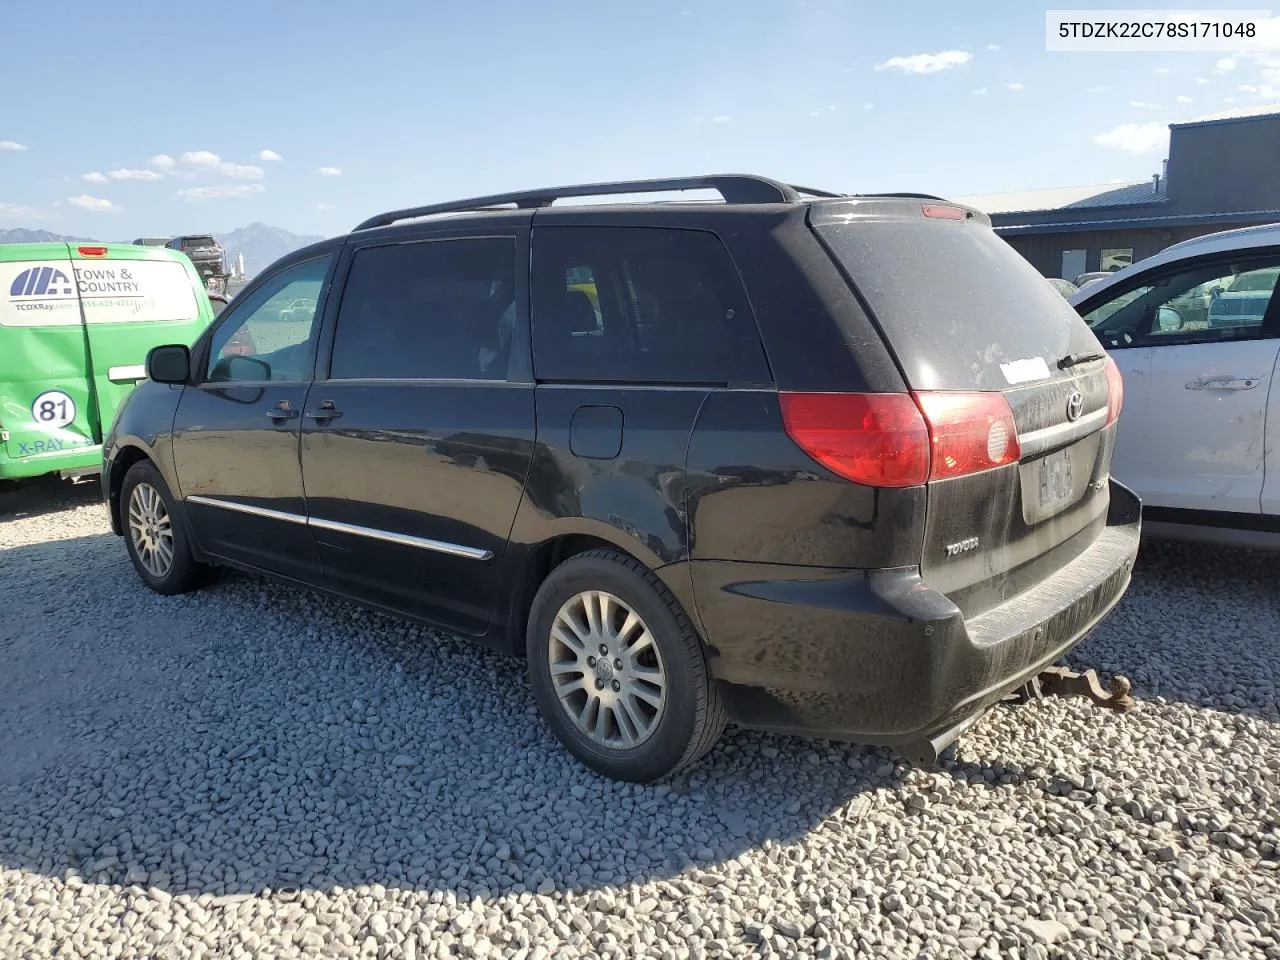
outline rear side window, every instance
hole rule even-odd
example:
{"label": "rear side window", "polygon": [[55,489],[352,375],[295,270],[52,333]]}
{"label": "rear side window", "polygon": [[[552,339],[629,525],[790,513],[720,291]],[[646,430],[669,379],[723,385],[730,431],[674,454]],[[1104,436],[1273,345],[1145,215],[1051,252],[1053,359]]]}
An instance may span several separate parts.
{"label": "rear side window", "polygon": [[812,216],[817,232],[861,293],[896,357],[911,388],[919,390],[1006,390],[1018,383],[1058,375],[1057,361],[1069,354],[1099,352],[1100,344],[1069,304],[1021,255],[985,225],[974,222],[924,218],[916,205],[914,216],[827,217],[816,210]]}
{"label": "rear side window", "polygon": [[721,384],[736,381],[768,381],[769,375],[757,329],[739,278],[726,250],[716,236],[704,231],[650,228],[564,227],[535,227],[534,235],[532,308],[535,375],[539,380],[612,382]]}
{"label": "rear side window", "polygon": [[330,370],[330,379],[505,379],[508,371],[516,312],[516,244],[512,238],[470,238],[413,242],[360,249],[354,254],[338,316]]}

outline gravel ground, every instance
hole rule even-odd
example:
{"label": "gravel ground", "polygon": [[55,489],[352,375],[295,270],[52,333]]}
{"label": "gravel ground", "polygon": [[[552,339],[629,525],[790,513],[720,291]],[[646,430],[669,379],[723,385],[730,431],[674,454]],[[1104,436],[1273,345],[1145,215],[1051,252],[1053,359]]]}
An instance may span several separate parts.
{"label": "gravel ground", "polygon": [[0,795],[0,955],[7,957],[675,957],[770,956],[1280,958],[1280,599],[1280,557],[1188,547],[1146,547],[1129,596],[1074,659],[1131,676],[1140,709],[1123,717],[1065,700],[996,708],[937,773],[909,771],[886,751],[733,731],[703,764],[666,785],[640,788],[601,780],[573,763],[537,719],[520,665],[464,642],[287,587],[233,574],[193,597],[158,598],[138,583],[91,487],[33,484],[0,498]]}

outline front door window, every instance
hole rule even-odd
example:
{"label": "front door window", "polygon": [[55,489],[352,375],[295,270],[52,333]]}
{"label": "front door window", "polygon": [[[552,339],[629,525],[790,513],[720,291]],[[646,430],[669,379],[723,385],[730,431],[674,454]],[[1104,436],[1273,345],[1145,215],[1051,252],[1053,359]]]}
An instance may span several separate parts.
{"label": "front door window", "polygon": [[329,263],[329,257],[299,263],[282,271],[232,308],[213,336],[206,375],[207,382],[303,381],[310,378],[312,359],[312,332],[317,319],[317,305]]}

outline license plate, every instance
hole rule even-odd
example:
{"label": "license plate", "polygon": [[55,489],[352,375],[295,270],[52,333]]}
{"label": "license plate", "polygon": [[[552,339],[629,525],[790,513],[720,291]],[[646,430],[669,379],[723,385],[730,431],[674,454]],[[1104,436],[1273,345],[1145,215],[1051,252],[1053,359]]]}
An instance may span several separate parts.
{"label": "license plate", "polygon": [[1068,450],[1063,450],[1048,455],[1040,460],[1038,466],[1039,504],[1041,508],[1056,504],[1069,498],[1073,489],[1072,463]]}

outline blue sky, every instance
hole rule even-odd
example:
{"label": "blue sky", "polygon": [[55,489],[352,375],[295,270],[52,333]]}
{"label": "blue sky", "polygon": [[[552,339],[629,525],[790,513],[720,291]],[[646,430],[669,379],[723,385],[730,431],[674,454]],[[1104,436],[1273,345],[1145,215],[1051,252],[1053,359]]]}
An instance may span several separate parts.
{"label": "blue sky", "polygon": [[522,187],[607,179],[745,170],[841,191],[910,190],[952,195],[1146,178],[1160,169],[1164,124],[1237,106],[1280,100],[1280,60],[1223,53],[1046,53],[1044,6],[998,0],[979,5],[798,0],[651,0],[647,3],[493,0],[429,3],[416,0],[111,3],[64,0],[59,5],[6,4],[5,94],[0,99],[0,226],[28,226],[107,238],[235,228],[257,219],[302,233],[336,234],[381,209]]}

